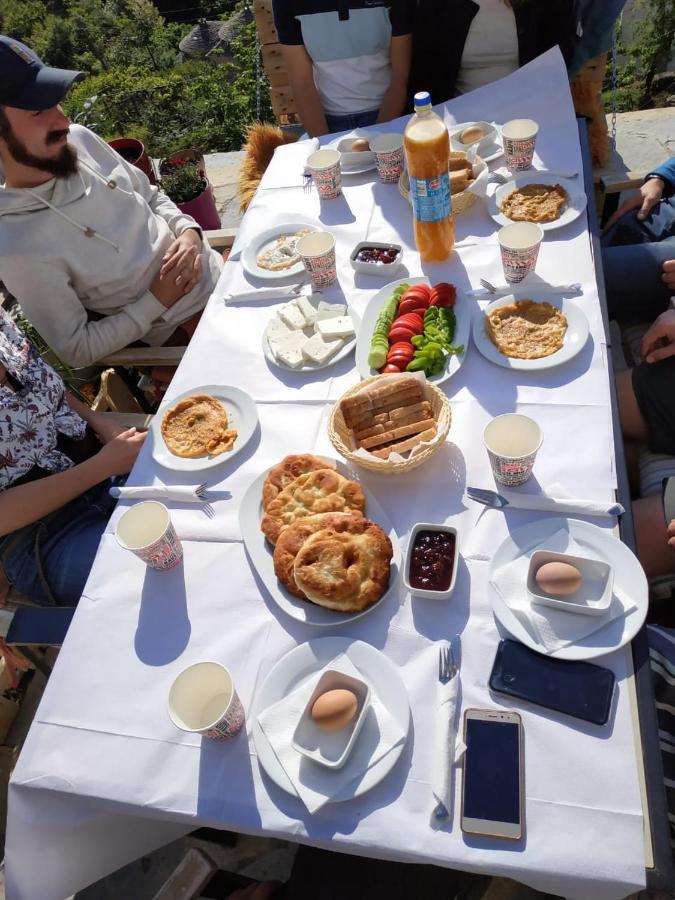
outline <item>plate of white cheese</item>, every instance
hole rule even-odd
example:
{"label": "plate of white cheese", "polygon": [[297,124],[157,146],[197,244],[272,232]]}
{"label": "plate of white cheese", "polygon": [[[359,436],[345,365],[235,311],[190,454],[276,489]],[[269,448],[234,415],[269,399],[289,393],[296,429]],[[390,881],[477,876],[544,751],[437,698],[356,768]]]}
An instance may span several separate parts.
{"label": "plate of white cheese", "polygon": [[291,371],[312,371],[325,368],[339,361],[354,349],[360,321],[355,313],[344,304],[330,303],[322,299],[320,294],[296,297],[279,307],[268,323],[263,336],[263,351],[266,359],[275,365]]}

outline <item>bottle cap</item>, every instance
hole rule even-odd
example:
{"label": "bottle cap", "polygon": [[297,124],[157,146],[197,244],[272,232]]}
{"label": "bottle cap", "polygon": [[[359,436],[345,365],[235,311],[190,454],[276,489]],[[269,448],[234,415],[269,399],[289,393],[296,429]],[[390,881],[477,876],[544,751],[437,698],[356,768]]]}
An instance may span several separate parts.
{"label": "bottle cap", "polygon": [[414,98],[414,109],[431,108],[431,100],[430,93],[426,91],[415,93]]}

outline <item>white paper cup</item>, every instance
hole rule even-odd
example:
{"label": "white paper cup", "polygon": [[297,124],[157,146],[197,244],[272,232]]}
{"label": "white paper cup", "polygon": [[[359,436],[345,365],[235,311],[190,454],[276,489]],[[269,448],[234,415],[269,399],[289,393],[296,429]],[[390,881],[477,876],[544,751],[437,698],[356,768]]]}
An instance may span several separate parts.
{"label": "white paper cup", "polygon": [[490,461],[495,480],[505,485],[518,485],[523,483],[530,477],[537,453],[543,441],[543,434],[539,425],[529,417],[519,414],[505,414],[493,418],[484,429],[483,439]]}
{"label": "white paper cup", "polygon": [[502,226],[497,235],[500,246],[503,270],[505,278],[508,283],[519,283],[534,270],[544,233],[543,229],[536,223],[520,222]]}
{"label": "white paper cup", "polygon": [[320,197],[324,199],[334,199],[341,194],[341,154],[338,150],[322,149],[313,153],[308,157],[306,165],[312,176]]}
{"label": "white paper cup", "polygon": [[402,135],[394,133],[379,134],[370,140],[370,147],[374,154],[379,178],[384,183],[397,183],[403,170],[404,160],[403,139]]}
{"label": "white paper cup", "polygon": [[539,126],[537,122],[530,119],[515,119],[504,124],[501,129],[503,146],[506,164],[511,171],[518,171],[527,169],[531,167]]}
{"label": "white paper cup", "polygon": [[131,551],[152,568],[160,570],[169,570],[179,563],[183,556],[183,549],[170,518],[169,510],[161,502],[148,500],[137,503],[126,511],[118,521],[115,530],[116,539],[123,548]]}
{"label": "white paper cup", "polygon": [[300,239],[296,246],[297,252],[301,256],[303,264],[309,274],[313,286],[318,288],[327,286],[335,281],[337,277],[335,247],[335,238],[330,232],[318,231],[309,234]]}
{"label": "white paper cup", "polygon": [[226,740],[233,737],[241,728],[245,719],[243,707],[235,689],[232,677],[227,668],[219,663],[210,661],[203,661],[188,666],[176,677],[169,692],[168,709],[171,720],[179,729],[192,733],[197,733],[216,740]]}

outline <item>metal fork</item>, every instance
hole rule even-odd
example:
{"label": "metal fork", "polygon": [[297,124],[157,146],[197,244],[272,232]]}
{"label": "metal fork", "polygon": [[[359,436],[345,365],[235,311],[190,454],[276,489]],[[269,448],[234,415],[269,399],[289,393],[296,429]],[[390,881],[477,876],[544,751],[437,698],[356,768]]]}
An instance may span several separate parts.
{"label": "metal fork", "polygon": [[303,191],[310,194],[312,185],[312,176],[310,172],[303,172]]}
{"label": "metal fork", "polygon": [[[458,674],[458,670],[451,642],[448,645],[439,649],[439,661],[438,678],[441,683],[445,684],[454,678]],[[449,814],[447,809],[442,803],[438,803],[433,814],[436,819],[447,818]]]}
{"label": "metal fork", "polygon": [[[581,283],[573,283],[568,285],[542,285],[541,289],[555,292],[566,293],[577,293],[581,291]],[[517,283],[513,285],[508,285],[503,288],[499,288],[484,278],[480,278],[479,280],[482,287],[486,289],[489,293],[495,294],[500,293],[509,293],[515,288],[522,286]]]}
{"label": "metal fork", "polygon": [[464,491],[470,498],[487,506],[499,509],[508,505],[508,500],[504,497],[495,491],[490,489],[483,489],[467,486]]}
{"label": "metal fork", "polygon": [[[534,175],[548,175],[560,178],[574,178],[578,176],[578,171],[560,171],[556,172],[547,170],[538,170],[531,173]],[[504,175],[497,172],[492,172],[488,178],[488,183],[494,183],[502,185],[507,183],[513,180],[514,175]]]}

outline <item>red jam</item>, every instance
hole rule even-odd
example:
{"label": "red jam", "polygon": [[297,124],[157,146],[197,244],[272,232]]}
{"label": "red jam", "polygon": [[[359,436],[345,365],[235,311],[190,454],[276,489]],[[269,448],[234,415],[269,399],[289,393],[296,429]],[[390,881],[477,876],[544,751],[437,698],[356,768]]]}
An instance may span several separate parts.
{"label": "red jam", "polygon": [[395,261],[399,252],[396,247],[364,247],[359,250],[356,256],[356,260],[362,262],[378,264],[389,264]]}
{"label": "red jam", "polygon": [[411,556],[409,576],[409,582],[412,588],[435,591],[444,591],[448,589],[452,580],[455,548],[455,535],[447,532],[424,530],[416,534]]}

